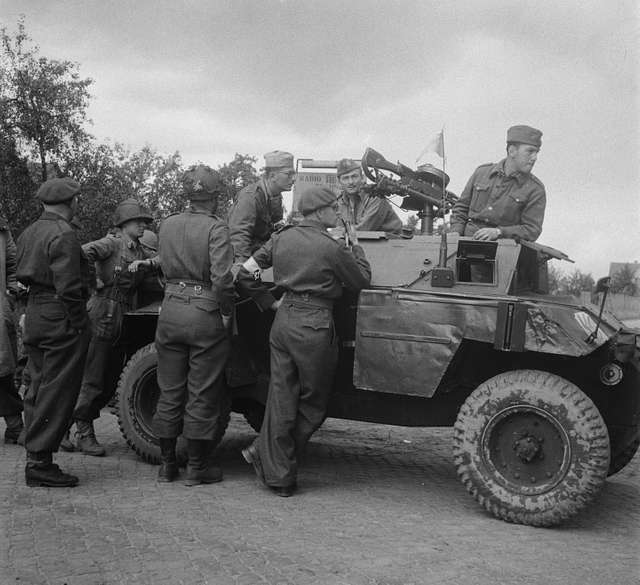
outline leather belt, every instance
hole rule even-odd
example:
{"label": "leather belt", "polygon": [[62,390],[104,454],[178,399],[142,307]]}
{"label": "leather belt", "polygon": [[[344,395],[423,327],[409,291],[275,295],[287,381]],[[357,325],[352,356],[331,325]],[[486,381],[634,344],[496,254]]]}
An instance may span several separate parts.
{"label": "leather belt", "polygon": [[204,285],[195,283],[189,283],[186,281],[181,281],[175,282],[171,281],[166,283],[165,290],[165,294],[169,293],[172,294],[180,294],[188,296],[217,300],[217,295],[214,294],[210,287],[205,287]]}
{"label": "leather belt", "polygon": [[284,302],[293,302],[297,304],[302,304],[310,306],[326,308],[332,309],[334,305],[334,300],[332,299],[317,296],[307,293],[296,293],[291,291],[287,291],[284,298]]}

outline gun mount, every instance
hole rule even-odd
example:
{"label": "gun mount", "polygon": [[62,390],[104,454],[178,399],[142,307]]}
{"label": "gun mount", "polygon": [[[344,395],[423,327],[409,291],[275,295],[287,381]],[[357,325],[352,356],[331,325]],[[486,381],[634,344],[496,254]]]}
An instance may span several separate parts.
{"label": "gun mount", "polygon": [[[361,160],[362,169],[366,177],[374,183],[370,187],[371,191],[381,196],[397,195],[403,198],[401,208],[410,211],[417,211],[418,218],[422,220],[421,233],[429,235],[433,234],[433,221],[435,217],[442,217],[449,212],[457,200],[456,195],[448,190],[445,194],[445,206],[442,210],[442,190],[449,184],[449,176],[432,165],[423,165],[414,170],[400,162],[392,163],[385,158],[382,154],[371,148],[367,148]],[[397,175],[397,179],[386,175],[381,171],[386,171]]]}

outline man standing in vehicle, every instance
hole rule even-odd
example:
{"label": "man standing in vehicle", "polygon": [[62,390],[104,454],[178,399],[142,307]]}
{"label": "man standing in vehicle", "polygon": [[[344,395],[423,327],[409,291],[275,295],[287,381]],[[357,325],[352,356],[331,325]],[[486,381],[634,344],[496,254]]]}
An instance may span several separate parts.
{"label": "man standing in vehicle", "polygon": [[276,226],[283,218],[282,193],[291,189],[295,178],[294,158],[292,154],[284,151],[278,150],[265,154],[265,172],[258,182],[249,185],[240,191],[235,202],[230,211],[228,221],[235,262],[238,267],[245,261],[262,245],[268,241]]}
{"label": "man standing in vehicle", "polygon": [[541,233],[546,203],[546,195],[544,186],[540,180],[531,173],[541,146],[542,132],[529,126],[520,125],[509,128],[507,135],[506,158],[497,163],[489,163],[478,167],[470,179],[452,210],[451,231],[479,240],[488,241],[507,238],[535,241]]}
{"label": "man standing in vehicle", "polygon": [[186,212],[170,216],[162,223],[159,233],[159,264],[166,278],[164,298],[157,326],[155,342],[158,354],[157,376],[160,393],[153,421],[154,431],[160,442],[162,464],[157,481],[170,482],[177,478],[176,439],[181,434],[187,439],[188,461],[186,486],[222,481],[222,470],[210,461],[214,437],[219,433],[225,398],[224,370],[230,347],[227,330],[233,307],[234,289],[231,271],[233,256],[227,224],[214,215],[219,195],[225,192],[225,187],[218,173],[207,166],[199,165],[186,170],[182,181],[185,194],[191,205]]}
{"label": "man standing in vehicle", "polygon": [[[338,206],[335,193],[324,187],[313,187],[302,194],[298,207],[304,218],[296,227],[288,226],[281,229],[243,265],[238,276],[240,285],[262,310],[277,309],[270,337],[271,361],[271,376],[264,420],[259,438],[242,452],[247,462],[252,463],[260,479],[276,493],[282,497],[292,496],[297,486],[297,457],[324,419],[338,359],[338,347],[332,313],[334,302],[342,294],[343,286],[356,292],[370,284],[371,270],[362,248],[356,244],[350,249],[331,237],[326,230],[336,226]],[[255,278],[259,271],[273,265],[275,284],[286,291],[282,300],[278,302],[261,282]]]}
{"label": "man standing in vehicle", "polygon": [[382,231],[392,234],[400,234],[402,229],[402,222],[385,197],[381,197],[368,193],[363,189],[365,181],[360,164],[351,159],[345,158],[339,161],[337,165],[337,178],[341,192],[338,198],[340,216],[360,231]]}
{"label": "man standing in vehicle", "polygon": [[[75,435],[78,449],[87,455],[103,456],[106,450],[96,439],[93,421],[100,416],[100,411],[112,399],[114,389],[104,382],[110,358],[114,363],[121,364],[125,349],[116,345],[125,311],[136,309],[136,293],[144,277],[143,271],[130,272],[129,268],[137,261],[144,260],[146,256],[139,242],[146,225],[153,218],[135,199],[131,198],[121,202],[117,207],[113,216],[114,233],[81,246],[91,264],[95,264],[97,278],[103,285],[91,298],[88,304],[88,312],[92,325],[92,333],[80,392],[73,416],[76,427]],[[114,301],[120,310],[111,311]]]}
{"label": "man standing in vehicle", "polygon": [[37,196],[43,203],[44,211],[38,220],[26,228],[17,241],[17,280],[30,288],[25,318],[24,344],[28,359],[31,381],[24,400],[27,460],[25,472],[26,483],[30,486],[72,487],[78,484],[78,477],[63,472],[52,461],[52,453],[56,452],[68,426],[78,396],[90,333],[86,308],[89,286],[89,269],[74,228],[70,223],[78,205],[80,185],[69,178],[56,178],[47,181],[39,188]]}

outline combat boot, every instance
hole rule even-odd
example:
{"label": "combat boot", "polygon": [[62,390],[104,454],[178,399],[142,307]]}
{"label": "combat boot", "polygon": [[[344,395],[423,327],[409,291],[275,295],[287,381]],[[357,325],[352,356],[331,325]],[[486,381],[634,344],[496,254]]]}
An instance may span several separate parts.
{"label": "combat boot", "polygon": [[188,460],[185,485],[189,486],[193,486],[201,484],[209,484],[222,481],[223,475],[221,468],[213,463],[210,459],[210,454],[212,445],[211,441],[189,439],[187,442]]}
{"label": "combat boot", "polygon": [[159,440],[161,452],[161,465],[158,474],[157,482],[172,482],[178,477],[179,473],[176,452],[176,438],[160,438]]}
{"label": "combat boot", "polygon": [[17,444],[24,427],[22,416],[20,413],[15,415],[9,415],[5,416],[6,428],[4,435],[4,443],[9,444]]}
{"label": "combat boot", "polygon": [[104,456],[106,452],[103,446],[99,444],[95,436],[95,433],[92,420],[91,422],[76,420],[76,429],[75,436],[77,449],[88,455],[95,456]]}
{"label": "combat boot", "polygon": [[75,487],[78,483],[78,477],[62,472],[58,466],[52,462],[52,454],[49,452],[27,452],[27,461],[25,469],[25,475],[26,485],[30,487]]}
{"label": "combat boot", "polygon": [[68,429],[62,439],[60,443],[59,447],[62,451],[69,452],[75,452],[75,447],[71,440],[70,435],[70,429]]}

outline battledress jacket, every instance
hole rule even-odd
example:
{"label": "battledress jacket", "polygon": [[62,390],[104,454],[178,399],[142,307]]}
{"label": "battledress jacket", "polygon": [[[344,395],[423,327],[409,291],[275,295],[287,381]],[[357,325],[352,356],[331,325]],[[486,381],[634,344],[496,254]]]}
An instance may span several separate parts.
{"label": "battledress jacket", "polygon": [[30,288],[30,295],[41,290],[56,294],[59,300],[64,304],[71,327],[77,330],[84,329],[87,324],[87,315],[85,307],[89,289],[89,270],[88,263],[76,235],[75,229],[70,222],[60,215],[52,212],[44,211],[38,220],[26,228],[17,239],[17,280]]}
{"label": "battledress jacket", "polygon": [[338,198],[341,216],[350,223],[359,231],[383,231],[387,233],[401,234],[402,222],[398,216],[393,210],[390,203],[383,197],[371,195],[361,190],[353,198],[343,191]]}
{"label": "battledress jacket", "polygon": [[497,164],[489,163],[478,167],[469,180],[452,211],[451,230],[465,236],[471,236],[478,230],[484,227],[499,227],[502,233],[501,237],[535,241],[541,233],[546,203],[546,195],[544,186],[540,180],[532,174],[515,173],[507,176],[504,171],[505,158]]}
{"label": "battledress jacket", "polygon": [[274,225],[283,219],[282,195],[269,196],[264,180],[261,180],[242,189],[238,194],[236,201],[230,210],[228,222],[230,231],[231,242],[233,246],[235,261],[240,263],[245,261],[262,245],[268,240],[274,230]]}
{"label": "battledress jacket", "polygon": [[[296,226],[287,226],[274,233],[268,242],[253,254],[253,259],[262,270],[273,266],[274,283],[286,291],[333,300],[338,298],[342,295],[344,287],[357,292],[370,284],[371,268],[361,247],[355,244],[350,250],[343,244],[331,237],[321,223],[312,220],[304,219]],[[238,275],[239,285],[251,296],[261,309],[266,311],[276,300],[263,283],[243,268]]]}

